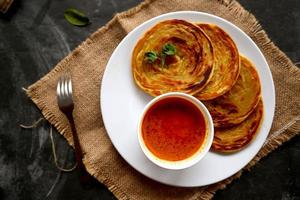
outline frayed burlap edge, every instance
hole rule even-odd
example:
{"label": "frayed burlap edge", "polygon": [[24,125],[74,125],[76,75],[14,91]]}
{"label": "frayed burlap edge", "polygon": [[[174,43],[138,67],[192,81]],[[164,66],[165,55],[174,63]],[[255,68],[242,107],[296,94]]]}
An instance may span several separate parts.
{"label": "frayed burlap edge", "polygon": [[[53,113],[47,108],[45,103],[35,91],[38,86],[49,79],[62,70],[62,67],[71,60],[74,59],[79,51],[83,51],[93,42],[93,38],[100,33],[104,33],[118,22],[118,20],[129,16],[132,16],[148,6],[155,0],[145,0],[144,2],[133,8],[121,13],[116,14],[111,21],[110,21],[104,26],[95,32],[89,37],[70,54],[65,58],[52,70],[45,76],[38,81],[33,85],[30,86],[26,92],[27,94],[38,107],[46,119],[51,122],[58,131],[72,144],[71,138],[67,137],[65,133],[66,129],[59,121],[55,120]],[[247,18],[248,24],[253,32],[254,37],[256,37],[262,51],[267,54],[271,55],[284,67],[291,71],[294,75],[300,79],[300,71],[284,53],[271,41],[254,16],[243,8],[239,3],[233,0],[219,0],[220,4],[230,9],[233,14],[239,18],[243,19]],[[244,170],[249,170],[261,159],[277,148],[282,144],[298,134],[300,130],[300,115],[291,122],[289,127],[287,126],[277,131],[277,134],[273,137],[269,138],[267,142],[251,162],[243,169],[231,177],[225,180],[207,187],[205,191],[199,196],[195,196],[195,199],[211,199],[217,190],[223,189],[234,180],[240,177]],[[93,165],[85,160],[84,161],[87,167],[88,172],[107,186],[110,191],[119,199],[129,199],[127,195],[113,182],[105,175],[96,171]]]}
{"label": "frayed burlap edge", "polygon": [[[44,99],[40,97],[36,91],[40,86],[42,84],[53,77],[57,73],[61,72],[66,64],[76,57],[76,56],[80,51],[84,51],[88,48],[89,44],[93,43],[93,39],[99,34],[103,34],[116,24],[117,24],[119,19],[122,18],[133,15],[149,5],[155,0],[146,0],[137,6],[130,9],[124,12],[116,14],[107,24],[96,31],[92,34],[83,42],[77,47],[67,56],[56,65],[57,66],[35,83],[27,88],[25,91],[27,95],[37,106],[41,111],[45,119],[46,119],[57,129],[59,133],[65,137],[69,144],[73,144],[72,138],[67,136],[72,134],[66,134],[67,127],[66,129],[61,122],[56,120],[52,111],[47,108],[47,103],[42,100]],[[87,171],[93,176],[97,179],[101,181],[118,199],[129,199],[127,195],[110,179],[106,175],[101,172],[96,171],[94,166],[85,159],[82,160],[87,167]]]}
{"label": "frayed burlap edge", "polygon": [[2,13],[6,13],[12,4],[14,0],[3,0],[5,1],[1,3],[3,4],[0,5],[0,10]]}

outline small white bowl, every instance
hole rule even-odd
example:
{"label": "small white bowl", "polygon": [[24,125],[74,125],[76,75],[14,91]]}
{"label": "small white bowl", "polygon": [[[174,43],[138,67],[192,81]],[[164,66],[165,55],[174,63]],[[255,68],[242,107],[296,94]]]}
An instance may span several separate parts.
{"label": "small white bowl", "polygon": [[[138,125],[138,140],[142,150],[148,159],[157,165],[164,168],[174,170],[184,169],[190,167],[198,162],[206,155],[210,148],[212,144],[214,135],[214,129],[212,117],[207,109],[199,100],[192,96],[184,93],[176,92],[171,92],[156,97],[149,102],[145,107],[141,115]],[[154,155],[146,146],[142,136],[142,125],[145,115],[150,108],[157,102],[167,98],[171,98],[172,97],[178,97],[188,101],[195,105],[203,115],[206,125],[206,135],[202,144],[198,151],[193,155],[184,160],[176,161],[170,161],[161,159]]]}

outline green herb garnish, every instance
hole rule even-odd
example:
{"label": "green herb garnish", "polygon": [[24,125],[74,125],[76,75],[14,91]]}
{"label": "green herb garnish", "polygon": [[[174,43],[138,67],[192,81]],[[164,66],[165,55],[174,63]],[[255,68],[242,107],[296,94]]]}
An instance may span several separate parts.
{"label": "green herb garnish", "polygon": [[174,45],[169,43],[168,43],[164,45],[162,49],[161,64],[162,67],[166,66],[165,65],[165,60],[167,56],[174,56],[176,52],[176,49]]}
{"label": "green herb garnish", "polygon": [[149,51],[144,54],[144,60],[148,62],[149,63],[154,63],[160,57],[161,62],[161,66],[164,67],[165,65],[165,61],[167,56],[174,56],[176,52],[176,49],[174,45],[169,43],[166,43],[162,48],[160,55],[158,54],[154,51]]}
{"label": "green herb garnish", "polygon": [[150,51],[145,53],[145,58],[144,59],[149,63],[154,63],[158,58],[158,57],[157,53],[153,51]]}
{"label": "green herb garnish", "polygon": [[176,51],[175,46],[172,44],[168,43],[164,45],[162,49],[162,54],[168,55],[172,56],[175,55]]}
{"label": "green herb garnish", "polygon": [[90,24],[89,18],[82,12],[74,8],[69,8],[65,10],[64,15],[65,19],[71,24],[75,26],[88,26],[86,25]]}

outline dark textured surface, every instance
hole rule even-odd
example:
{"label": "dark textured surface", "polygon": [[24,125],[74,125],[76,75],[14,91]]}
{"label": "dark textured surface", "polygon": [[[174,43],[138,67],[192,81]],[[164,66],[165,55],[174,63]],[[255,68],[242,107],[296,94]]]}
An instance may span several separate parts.
{"label": "dark textured surface", "polygon": [[[50,127],[45,123],[33,130],[23,130],[18,127],[20,123],[28,124],[40,117],[40,113],[20,88],[28,86],[44,75],[73,49],[92,33],[111,19],[114,13],[125,10],[137,4],[139,0],[91,0],[87,1],[71,0],[29,0],[27,1],[16,1],[14,6],[7,15],[0,15],[0,147],[0,199],[10,200],[19,199],[108,199],[114,199],[113,195],[100,183],[95,185],[92,189],[86,190],[80,186],[77,171],[69,173],[60,173],[54,165],[48,131]],[[218,191],[214,199],[300,199],[300,136],[283,145],[256,165],[251,172],[247,172],[239,179],[222,191]],[[264,0],[258,1],[242,0],[241,3],[257,17],[273,41],[295,62],[300,61],[300,4],[298,0]],[[90,18],[92,23],[89,27],[80,28],[69,25],[63,18],[63,11],[69,7],[81,8]],[[54,134],[60,163],[70,167],[73,162],[73,152],[60,134]],[[55,181],[57,183],[52,192],[48,194]]]}

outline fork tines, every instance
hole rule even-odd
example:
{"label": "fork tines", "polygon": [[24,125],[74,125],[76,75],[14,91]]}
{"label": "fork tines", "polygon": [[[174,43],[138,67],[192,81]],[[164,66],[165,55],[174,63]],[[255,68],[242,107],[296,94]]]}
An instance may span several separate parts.
{"label": "fork tines", "polygon": [[58,104],[60,107],[67,106],[71,104],[73,104],[72,93],[72,84],[71,77],[70,73],[65,73],[67,74],[62,75],[59,79],[57,86],[57,94]]}

